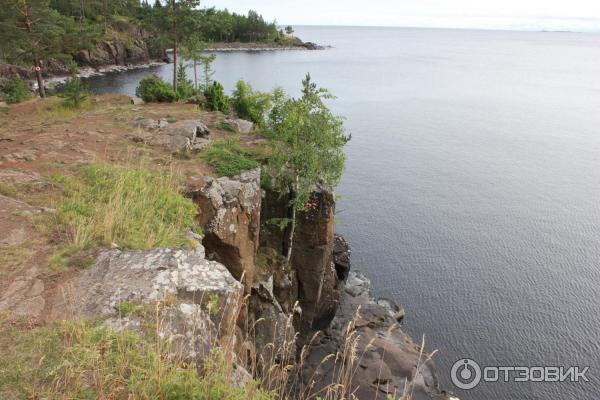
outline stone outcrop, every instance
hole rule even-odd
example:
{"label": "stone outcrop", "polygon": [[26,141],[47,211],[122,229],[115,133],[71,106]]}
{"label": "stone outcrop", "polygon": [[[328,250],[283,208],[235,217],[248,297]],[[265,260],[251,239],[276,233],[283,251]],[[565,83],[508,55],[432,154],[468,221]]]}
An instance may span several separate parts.
{"label": "stone outcrop", "polygon": [[[147,304],[158,310],[159,326],[159,336],[170,345],[169,350],[173,355],[201,366],[203,361],[216,346],[223,346],[223,340],[234,341],[229,348],[242,349],[243,338],[236,324],[242,301],[243,287],[222,264],[206,259],[203,246],[198,243],[196,250],[174,249],[159,249],[144,251],[122,251],[117,249],[102,252],[90,269],[83,272],[67,285],[61,309],[70,316],[103,316],[106,320],[105,325],[116,330],[138,330],[144,323],[143,316],[121,316],[121,309],[128,304]],[[235,354],[225,355],[235,358]]]}
{"label": "stone outcrop", "polygon": [[[242,288],[240,283],[232,277],[228,270],[220,263],[206,259],[204,249],[199,243],[197,250],[171,249],[158,249],[146,251],[123,251],[116,249],[103,252],[98,258],[94,266],[80,275],[73,284],[81,308],[78,313],[85,315],[108,315],[117,311],[120,303],[129,302],[154,303],[164,301],[172,297],[191,304],[205,305],[218,299],[215,309],[224,312],[237,301]],[[221,320],[224,316],[218,316],[217,321]]]}
{"label": "stone outcrop", "polygon": [[222,121],[225,124],[229,126],[233,130],[241,133],[248,134],[254,131],[255,127],[253,122],[238,118],[231,118],[229,117]]}
{"label": "stone outcrop", "polygon": [[170,123],[165,119],[157,119],[157,120],[141,118],[137,118],[132,121],[132,125],[144,129],[129,135],[131,140],[145,143],[151,146],[162,147],[174,153],[184,151],[199,151],[207,147],[211,142],[211,134],[209,129],[201,120],[183,120]]}
{"label": "stone outcrop", "polygon": [[199,211],[198,218],[199,225],[203,228],[205,235],[203,243],[206,248],[209,258],[217,260],[225,264],[236,279],[243,280],[248,294],[254,279],[256,255],[259,243],[259,237],[261,214],[260,168],[243,172],[240,176],[229,178],[195,177],[191,179],[189,195],[198,206]]}
{"label": "stone outcrop", "polygon": [[128,40],[124,41],[119,39],[104,41],[91,50],[82,50],[73,56],[79,65],[95,68],[112,65],[123,66],[133,64],[141,64],[148,63],[153,59],[158,59],[163,55],[148,45],[153,40],[146,32],[132,27],[121,33],[127,36]]}

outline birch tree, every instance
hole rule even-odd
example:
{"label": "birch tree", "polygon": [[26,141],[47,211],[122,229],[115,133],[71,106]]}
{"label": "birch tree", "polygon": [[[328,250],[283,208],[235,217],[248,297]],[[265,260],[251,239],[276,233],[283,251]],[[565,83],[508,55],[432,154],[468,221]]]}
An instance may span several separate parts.
{"label": "birch tree", "polygon": [[332,113],[324,102],[334,98],[328,90],[318,87],[312,80],[308,73],[302,83],[302,97],[298,99],[288,98],[282,90],[277,90],[274,95],[274,106],[270,114],[269,123],[273,138],[271,142],[272,152],[269,162],[269,168],[280,190],[287,191],[290,199],[289,229],[288,230],[286,258],[288,262],[291,260],[297,213],[306,209],[311,194],[317,182],[334,188],[339,182],[344,168],[345,158],[343,147],[352,138],[344,133],[343,120]]}

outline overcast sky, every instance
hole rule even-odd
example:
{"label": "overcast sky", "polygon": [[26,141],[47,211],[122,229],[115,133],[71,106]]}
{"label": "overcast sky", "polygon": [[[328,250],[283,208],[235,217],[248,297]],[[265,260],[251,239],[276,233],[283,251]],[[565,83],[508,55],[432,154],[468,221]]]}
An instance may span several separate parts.
{"label": "overcast sky", "polygon": [[245,13],[250,9],[256,10],[270,20],[276,19],[280,24],[311,25],[352,25],[385,26],[454,27],[500,29],[567,30],[600,31],[600,0],[204,0],[201,5],[228,9],[232,11]]}

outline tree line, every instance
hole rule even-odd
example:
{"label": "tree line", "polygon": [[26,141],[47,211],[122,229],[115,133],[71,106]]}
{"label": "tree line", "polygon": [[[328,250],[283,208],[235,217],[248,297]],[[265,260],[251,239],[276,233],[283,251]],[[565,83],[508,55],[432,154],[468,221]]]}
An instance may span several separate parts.
{"label": "tree line", "polygon": [[[192,39],[206,42],[219,41],[276,41],[284,37],[283,31],[277,29],[276,23],[267,21],[255,11],[249,11],[247,16],[213,8],[199,9],[199,0],[156,0],[152,5],[148,1],[132,0],[4,0],[0,10],[0,61],[32,68],[35,72],[41,96],[44,96],[43,71],[49,60],[53,59],[68,63],[77,52],[84,49],[91,49],[110,36],[111,31],[126,32],[128,27],[142,28],[151,34],[155,45],[165,49],[173,49],[173,62],[177,65],[178,50],[181,43]],[[175,67],[173,81],[176,87]]]}

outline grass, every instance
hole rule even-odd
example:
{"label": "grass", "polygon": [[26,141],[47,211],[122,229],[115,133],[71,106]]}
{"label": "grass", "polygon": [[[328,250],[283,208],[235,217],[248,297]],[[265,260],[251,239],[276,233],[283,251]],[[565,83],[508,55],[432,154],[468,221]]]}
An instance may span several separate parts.
{"label": "grass", "polygon": [[225,121],[220,121],[216,124],[216,128],[221,130],[235,133],[236,132],[235,128]]}
{"label": "grass", "polygon": [[102,246],[116,246],[129,249],[149,249],[159,247],[179,247],[189,245],[188,233],[195,225],[196,205],[190,200],[182,196],[179,191],[180,178],[175,172],[154,172],[141,168],[124,168],[99,165],[85,166],[73,177],[58,175],[52,176],[53,182],[64,190],[55,214],[49,217],[53,231],[67,237],[65,242],[73,249],[84,249],[98,244]]}
{"label": "grass", "polygon": [[1,182],[0,183],[0,194],[5,196],[14,198],[16,197],[18,193],[16,188],[12,185]]}
{"label": "grass", "polygon": [[88,100],[83,102],[80,107],[70,107],[64,103],[64,100],[57,97],[52,97],[41,100],[42,104],[36,111],[35,117],[42,123],[51,123],[63,120],[69,120],[79,116],[83,113],[93,109],[92,103]]}
{"label": "grass", "polygon": [[[231,384],[226,363],[217,351],[203,365],[204,373],[200,376],[195,365],[186,363],[171,354],[168,344],[156,339],[158,331],[138,333],[108,331],[99,320],[85,321],[68,321],[37,328],[29,326],[26,321],[0,315],[0,399],[59,399],[148,400],[152,399],[173,400],[266,400],[273,399],[268,392],[258,389],[256,383],[251,383],[241,389]],[[145,329],[158,329],[158,324]]]}
{"label": "grass", "polygon": [[235,141],[230,139],[216,143],[210,147],[202,154],[202,158],[209,164],[215,168],[217,173],[221,176],[225,176],[232,177],[238,175],[243,171],[255,168],[259,166],[259,162],[254,157],[253,153],[249,150],[243,148]]}

